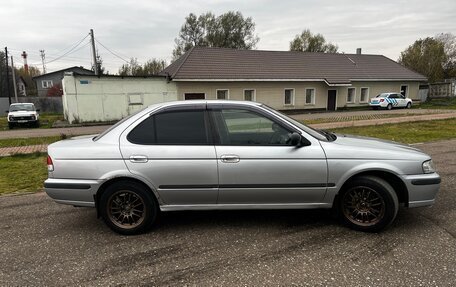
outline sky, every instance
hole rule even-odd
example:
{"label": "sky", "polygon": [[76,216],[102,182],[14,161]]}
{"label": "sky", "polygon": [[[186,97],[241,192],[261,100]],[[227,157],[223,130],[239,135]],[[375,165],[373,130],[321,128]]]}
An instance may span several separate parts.
{"label": "sky", "polygon": [[[169,1],[141,0],[81,0],[75,1],[57,0],[0,0],[0,48],[7,46],[18,68],[24,62],[20,55],[25,50],[28,54],[28,63],[42,70],[40,50],[45,50],[47,73],[72,66],[91,67],[91,52],[88,34],[90,29],[94,30],[97,49],[103,60],[105,68],[112,74],[117,73],[120,66],[134,56],[141,64],[152,58],[161,58],[170,62],[175,39],[188,14],[193,13],[198,15],[210,11],[217,15],[230,11],[239,11],[246,17],[252,17],[256,25],[255,32],[260,38],[256,48],[262,50],[288,50],[290,41],[304,29],[323,34],[327,41],[337,44],[340,52],[353,53],[360,47],[365,54],[382,54],[394,60],[398,59],[401,52],[418,39],[443,33],[456,33],[456,0],[436,0],[432,1],[414,0],[374,0],[319,1],[263,0],[199,0],[193,1],[173,0]],[[75,49],[70,49],[80,42]]]}

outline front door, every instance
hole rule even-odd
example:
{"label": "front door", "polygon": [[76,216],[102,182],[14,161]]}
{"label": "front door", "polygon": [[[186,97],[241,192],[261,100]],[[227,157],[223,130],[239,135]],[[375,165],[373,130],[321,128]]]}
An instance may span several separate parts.
{"label": "front door", "polygon": [[327,110],[331,111],[335,111],[336,109],[336,103],[337,91],[335,90],[328,90]]}
{"label": "front door", "polygon": [[157,191],[161,199],[168,205],[215,204],[217,200],[218,188],[218,179],[216,155],[207,124],[207,113],[205,109],[205,105],[201,105],[201,110],[176,110],[166,111],[146,117],[143,121],[134,127],[127,129],[121,137],[121,153],[130,172],[145,179],[151,183]]}
{"label": "front door", "polygon": [[219,179],[219,189],[218,204],[276,204],[321,202],[326,192],[327,180],[327,167],[325,155],[320,145],[316,144],[297,148],[289,143],[291,131],[270,117],[256,112],[239,108],[219,108],[210,110],[211,114],[219,135],[219,143],[215,145],[218,165]]}

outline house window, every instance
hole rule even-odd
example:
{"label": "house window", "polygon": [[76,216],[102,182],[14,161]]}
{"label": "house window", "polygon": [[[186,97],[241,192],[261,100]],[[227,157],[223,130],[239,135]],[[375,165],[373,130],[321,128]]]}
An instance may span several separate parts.
{"label": "house window", "polygon": [[354,103],[355,101],[356,92],[356,88],[348,88],[347,93],[347,103]]}
{"label": "house window", "polygon": [[294,89],[285,89],[284,92],[284,104],[287,105],[293,105],[294,103]]}
{"label": "house window", "polygon": [[218,100],[225,100],[229,99],[229,90],[227,89],[218,89],[220,90],[216,90],[216,96]]}
{"label": "house window", "polygon": [[46,88],[47,89],[52,87],[53,85],[53,84],[52,80],[42,80],[42,88]]}
{"label": "house window", "polygon": [[248,90],[244,90],[244,100],[247,101],[255,101],[255,90],[253,89],[246,89]]}
{"label": "house window", "polygon": [[360,101],[361,102],[366,102],[368,101],[369,93],[369,88],[361,88]]}
{"label": "house window", "polygon": [[315,89],[313,88],[309,88],[311,89],[306,89],[306,96],[305,103],[308,104],[314,104],[315,102]]}

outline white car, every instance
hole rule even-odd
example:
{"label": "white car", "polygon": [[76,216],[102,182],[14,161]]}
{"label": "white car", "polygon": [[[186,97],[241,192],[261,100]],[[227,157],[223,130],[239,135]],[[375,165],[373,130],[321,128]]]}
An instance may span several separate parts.
{"label": "white car", "polygon": [[382,93],[373,98],[372,97],[368,105],[374,109],[384,108],[390,110],[393,108],[411,108],[412,104],[412,100],[399,93]]}
{"label": "white car", "polygon": [[9,111],[5,111],[9,114],[7,115],[8,125],[10,129],[17,125],[31,125],[37,127],[39,126],[39,110],[36,109],[33,103],[16,103],[10,105]]}

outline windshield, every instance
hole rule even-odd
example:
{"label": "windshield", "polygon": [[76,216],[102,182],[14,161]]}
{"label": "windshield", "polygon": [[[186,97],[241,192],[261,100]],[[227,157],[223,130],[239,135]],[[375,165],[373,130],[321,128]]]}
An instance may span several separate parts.
{"label": "windshield", "polygon": [[265,108],[277,115],[278,115],[283,118],[292,123],[312,136],[319,140],[325,140],[325,141],[329,140],[327,136],[327,132],[318,130],[305,125],[294,119],[284,114],[269,107],[265,105],[261,105]]}
{"label": "windshield", "polygon": [[35,106],[32,104],[13,104],[15,105],[11,105],[9,109],[9,112],[24,111],[35,111]]}

